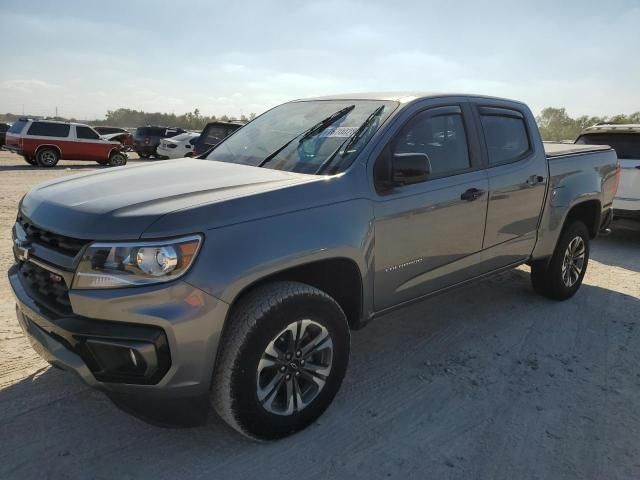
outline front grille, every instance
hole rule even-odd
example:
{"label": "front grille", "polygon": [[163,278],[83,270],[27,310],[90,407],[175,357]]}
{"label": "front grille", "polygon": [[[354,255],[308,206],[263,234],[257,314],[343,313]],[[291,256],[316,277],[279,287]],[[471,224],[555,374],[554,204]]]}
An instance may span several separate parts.
{"label": "front grille", "polygon": [[64,254],[75,256],[88,242],[85,240],[80,240],[46,231],[34,225],[22,215],[18,217],[17,221],[24,230],[27,236],[27,240],[45,245]]}
{"label": "front grille", "polygon": [[25,262],[20,264],[19,268],[21,273],[23,286],[27,289],[30,295],[35,301],[59,314],[66,315],[72,312],[71,306],[68,293],[68,288],[64,280],[57,275],[31,262]]}

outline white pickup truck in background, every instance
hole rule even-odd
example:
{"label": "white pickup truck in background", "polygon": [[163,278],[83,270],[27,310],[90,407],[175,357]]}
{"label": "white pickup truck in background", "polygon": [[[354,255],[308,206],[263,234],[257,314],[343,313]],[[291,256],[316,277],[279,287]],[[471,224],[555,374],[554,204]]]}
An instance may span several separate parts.
{"label": "white pickup truck in background", "polygon": [[599,124],[583,130],[577,139],[575,144],[592,144],[609,145],[615,149],[620,162],[621,172],[620,184],[614,202],[614,216],[616,220],[616,226],[640,228],[640,124]]}

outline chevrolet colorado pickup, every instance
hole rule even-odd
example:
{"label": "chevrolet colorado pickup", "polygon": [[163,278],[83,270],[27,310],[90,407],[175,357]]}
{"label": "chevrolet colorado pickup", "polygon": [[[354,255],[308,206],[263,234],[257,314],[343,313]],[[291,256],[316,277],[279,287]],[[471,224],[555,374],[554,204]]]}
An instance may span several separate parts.
{"label": "chevrolet colorado pickup", "polygon": [[13,232],[15,262],[8,275],[17,300],[17,318],[35,349],[50,363],[76,373],[87,383],[103,390],[119,405],[148,420],[189,424],[202,421],[211,407],[238,432],[255,439],[276,439],[306,427],[330,405],[345,375],[350,351],[350,331],[396,308],[502,270],[529,263],[534,291],[552,299],[567,300],[579,289],[587,268],[591,240],[609,223],[620,171],[615,152],[607,146],[543,144],[530,110],[523,103],[490,97],[417,93],[348,95],[294,101],[275,107],[233,133],[203,158],[185,159],[77,175],[38,185],[22,198]]}

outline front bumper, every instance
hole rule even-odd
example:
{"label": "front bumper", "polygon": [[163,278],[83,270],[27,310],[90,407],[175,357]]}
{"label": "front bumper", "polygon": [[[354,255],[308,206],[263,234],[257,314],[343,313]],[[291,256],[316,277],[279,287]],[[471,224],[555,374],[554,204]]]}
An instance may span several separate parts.
{"label": "front bumper", "polygon": [[[16,299],[17,316],[21,326],[37,353],[52,364],[75,373],[87,384],[105,391],[120,407],[153,423],[176,425],[190,425],[202,423],[206,419],[210,384],[218,343],[228,308],[227,304],[182,281],[149,287],[105,290],[69,290],[72,312],[61,316],[34,299],[22,281],[17,263],[9,270],[9,281]],[[133,354],[140,360],[154,347],[158,362],[148,361],[153,368],[144,380],[113,375],[96,364],[90,353],[92,342],[102,345],[131,345],[138,350]]]}

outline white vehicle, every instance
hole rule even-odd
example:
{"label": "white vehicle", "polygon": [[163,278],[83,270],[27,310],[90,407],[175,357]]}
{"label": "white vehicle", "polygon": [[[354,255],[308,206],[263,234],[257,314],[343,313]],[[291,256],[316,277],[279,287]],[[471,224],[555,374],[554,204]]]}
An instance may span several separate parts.
{"label": "white vehicle", "polygon": [[619,187],[613,204],[614,208],[614,216],[619,225],[630,225],[630,220],[639,220],[633,226],[640,227],[640,124],[599,124],[586,129],[580,134],[575,143],[580,144],[593,144],[608,145],[615,149],[620,163],[621,173]]}
{"label": "white vehicle", "polygon": [[187,132],[170,138],[163,138],[157,148],[157,155],[161,158],[166,158],[173,159],[193,156],[193,148],[195,143],[200,135],[198,132]]}

